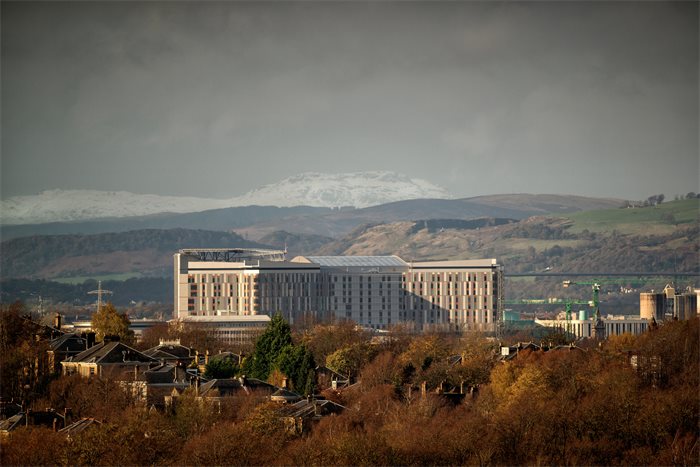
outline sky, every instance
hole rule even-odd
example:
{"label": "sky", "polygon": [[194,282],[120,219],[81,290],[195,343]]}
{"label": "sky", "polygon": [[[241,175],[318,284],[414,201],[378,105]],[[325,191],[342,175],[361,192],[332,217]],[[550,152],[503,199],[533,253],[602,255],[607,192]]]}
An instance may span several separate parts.
{"label": "sky", "polygon": [[1,198],[56,189],[124,190],[139,193],[227,198],[302,172],[395,171],[434,182],[458,197],[500,193],[555,193],[640,199],[662,192],[668,197],[700,189],[698,142],[698,2],[209,2],[1,2]]}

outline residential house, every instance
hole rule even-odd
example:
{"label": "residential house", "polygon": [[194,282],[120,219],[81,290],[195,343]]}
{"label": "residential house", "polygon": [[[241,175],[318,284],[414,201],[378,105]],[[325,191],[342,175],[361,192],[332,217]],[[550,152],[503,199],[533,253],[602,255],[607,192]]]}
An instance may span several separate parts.
{"label": "residential house", "polygon": [[315,370],[317,387],[322,390],[328,388],[337,389],[347,387],[350,383],[349,377],[341,374],[325,366],[317,366]]}
{"label": "residential house", "polygon": [[142,374],[146,385],[146,401],[149,407],[164,408],[166,405],[166,398],[173,394],[173,389],[179,394],[189,387],[193,376],[187,373],[186,369],[181,365],[177,363],[163,363],[147,370]]}
{"label": "residential house", "polygon": [[51,373],[61,373],[61,362],[79,354],[89,348],[94,342],[94,333],[92,333],[92,340],[88,337],[80,336],[74,333],[67,333],[49,341],[50,348],[47,352],[48,356],[48,368]]}
{"label": "residential house", "polygon": [[113,341],[105,340],[62,362],[63,374],[79,374],[86,377],[95,376],[101,376],[120,381],[134,381],[138,379],[138,375],[149,369],[158,365],[158,361],[126,345],[119,341]]}
{"label": "residential house", "polygon": [[283,421],[288,432],[294,434],[300,434],[309,431],[312,423],[318,421],[324,416],[333,415],[341,412],[345,407],[329,400],[321,399],[314,399],[310,396],[293,404],[286,404],[280,407],[278,411],[278,415]]}

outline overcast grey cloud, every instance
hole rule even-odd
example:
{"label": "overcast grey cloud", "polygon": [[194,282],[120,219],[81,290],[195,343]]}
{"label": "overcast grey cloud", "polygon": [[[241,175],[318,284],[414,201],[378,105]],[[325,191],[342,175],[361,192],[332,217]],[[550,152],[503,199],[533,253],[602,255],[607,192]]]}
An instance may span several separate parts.
{"label": "overcast grey cloud", "polygon": [[395,170],[442,185],[457,196],[517,192],[562,193],[639,198],[662,192],[668,196],[698,189],[698,2],[463,2],[279,2],[163,2],[67,3],[2,2],[2,198],[54,188],[84,188],[228,198],[296,173]]}

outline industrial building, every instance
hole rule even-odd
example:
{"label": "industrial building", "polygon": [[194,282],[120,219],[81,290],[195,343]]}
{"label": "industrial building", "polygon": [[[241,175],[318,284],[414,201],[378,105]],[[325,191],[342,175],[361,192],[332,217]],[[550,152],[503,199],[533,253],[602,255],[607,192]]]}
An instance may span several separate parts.
{"label": "industrial building", "polygon": [[687,320],[698,315],[698,310],[697,306],[698,298],[697,292],[689,288],[684,292],[677,291],[673,286],[669,284],[664,288],[663,292],[644,292],[640,293],[640,316],[649,320],[653,317],[658,322],[667,319]]}
{"label": "industrial building", "polygon": [[[629,333],[627,334],[639,335],[646,331],[649,325],[649,320],[643,318],[624,316],[609,316],[601,319],[604,329],[602,338]],[[565,320],[550,320],[534,319],[536,325],[559,329],[563,332],[568,332],[577,338],[592,338],[596,336],[596,319],[572,319],[569,323]]]}
{"label": "industrial building", "polygon": [[185,320],[216,316],[247,316],[280,314],[291,323],[308,318],[320,320],[350,320],[369,328],[383,330],[397,324],[409,325],[417,330],[431,329],[495,331],[502,300],[502,267],[495,259],[477,260],[407,262],[396,256],[300,256],[286,261],[283,251],[244,249],[186,249],[174,254],[174,318]]}

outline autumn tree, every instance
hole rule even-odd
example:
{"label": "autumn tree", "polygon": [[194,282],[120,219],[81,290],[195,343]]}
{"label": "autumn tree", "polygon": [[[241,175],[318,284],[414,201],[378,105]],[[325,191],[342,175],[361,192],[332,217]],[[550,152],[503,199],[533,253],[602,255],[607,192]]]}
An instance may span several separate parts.
{"label": "autumn tree", "polygon": [[280,448],[278,444],[269,443],[267,438],[257,435],[248,426],[243,424],[223,423],[215,429],[193,437],[187,440],[181,451],[181,456],[175,464],[188,465],[268,465],[275,464],[277,460],[276,453]]}
{"label": "autumn tree", "polygon": [[29,427],[22,427],[10,433],[9,436],[3,436],[0,440],[0,465],[55,465],[60,458],[62,453],[61,447],[65,442],[65,437],[48,428],[31,426]]}
{"label": "autumn tree", "polygon": [[476,387],[488,382],[492,368],[495,362],[493,344],[486,339],[476,336],[472,336],[466,340],[461,352],[461,359],[459,363],[451,368],[448,373],[448,380],[456,386]]}
{"label": "autumn tree", "polygon": [[138,350],[146,350],[159,345],[161,340],[168,340],[172,338],[169,324],[166,321],[161,323],[158,323],[144,330],[138,342],[135,346]]}
{"label": "autumn tree", "polygon": [[67,408],[71,410],[74,417],[92,417],[104,420],[113,420],[118,417],[129,407],[133,404],[132,398],[118,383],[102,377],[85,378],[77,374],[64,375],[51,382],[48,389],[46,398],[35,403],[35,409],[42,409],[49,407],[62,411]]}
{"label": "autumn tree", "polygon": [[354,322],[348,321],[344,321],[339,323],[324,325],[320,324],[305,332],[302,337],[302,341],[313,354],[314,358],[317,362],[325,362],[328,356],[342,348],[364,343],[368,344],[371,338],[370,333],[358,327]]}
{"label": "autumn tree", "polygon": [[18,301],[10,305],[3,305],[0,309],[0,396],[9,400],[14,398],[15,401],[31,399],[44,389],[49,379],[49,375],[46,359],[46,352],[48,348],[48,336],[43,334],[42,327],[30,319],[30,315],[24,304]]}
{"label": "autumn tree", "polygon": [[105,336],[118,336],[121,341],[130,344],[134,342],[134,333],[129,329],[130,323],[128,316],[124,313],[119,313],[112,303],[107,303],[92,315],[92,329],[95,331],[97,340],[100,341],[104,340]]}
{"label": "autumn tree", "polygon": [[376,354],[376,349],[367,342],[356,342],[356,343],[340,348],[327,356],[325,362],[327,367],[343,375],[353,379],[359,374],[361,368],[372,360]]}

